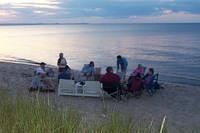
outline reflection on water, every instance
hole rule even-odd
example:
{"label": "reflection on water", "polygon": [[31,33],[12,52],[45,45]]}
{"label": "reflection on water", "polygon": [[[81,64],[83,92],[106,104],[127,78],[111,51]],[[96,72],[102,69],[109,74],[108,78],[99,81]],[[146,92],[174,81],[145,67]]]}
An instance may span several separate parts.
{"label": "reflection on water", "polygon": [[[161,74],[161,80],[183,83],[191,83],[196,85],[200,85],[199,81],[200,73],[198,70],[200,67],[200,56],[199,52],[200,48],[200,28],[200,24],[163,24],[159,25],[145,24],[135,24],[131,25],[59,25],[11,26],[0,26],[0,59],[3,60],[7,59],[12,60],[16,58],[32,60],[36,62],[44,61],[52,65],[56,65],[59,52],[64,52],[70,66],[76,69],[81,69],[82,65],[94,59],[96,65],[104,68],[109,65],[115,66],[116,62],[116,55],[121,54],[128,58],[129,64],[129,73],[139,63],[153,67]],[[28,60],[19,60],[21,62]]]}

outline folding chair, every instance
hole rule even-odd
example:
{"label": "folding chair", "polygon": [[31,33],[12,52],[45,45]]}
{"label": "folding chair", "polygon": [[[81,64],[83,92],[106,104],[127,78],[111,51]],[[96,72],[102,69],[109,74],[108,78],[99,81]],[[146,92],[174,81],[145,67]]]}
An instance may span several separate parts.
{"label": "folding chair", "polygon": [[118,84],[104,83],[102,83],[102,91],[105,92],[104,94],[103,92],[103,97],[106,92],[106,94],[107,94],[113,98],[114,99],[118,101],[122,100],[121,99],[121,94],[120,85]]}
{"label": "folding chair", "polygon": [[128,89],[127,87],[126,94],[131,93],[132,94],[137,98],[138,98],[142,95],[143,85],[143,80],[139,77],[133,77],[132,83],[129,85],[127,85]]}
{"label": "folding chair", "polygon": [[85,81],[85,85],[84,96],[95,97],[100,97],[102,92],[101,91],[101,83],[98,81]]}
{"label": "folding chair", "polygon": [[75,81],[73,80],[60,79],[59,82],[58,90],[58,94],[59,96],[64,95],[72,95],[72,96],[76,95],[75,88]]}
{"label": "folding chair", "polygon": [[157,72],[152,78],[150,82],[150,83],[145,86],[145,90],[146,88],[148,93],[151,97],[156,91],[156,86],[158,85],[158,81],[159,75]]}

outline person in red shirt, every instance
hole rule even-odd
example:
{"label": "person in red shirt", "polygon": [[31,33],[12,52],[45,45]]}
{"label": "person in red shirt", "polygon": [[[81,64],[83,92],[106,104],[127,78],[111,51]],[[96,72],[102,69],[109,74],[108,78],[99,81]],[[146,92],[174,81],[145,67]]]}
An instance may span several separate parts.
{"label": "person in red shirt", "polygon": [[101,77],[100,82],[103,83],[103,90],[107,92],[109,94],[116,92],[117,92],[117,88],[120,88],[120,77],[116,74],[113,73],[113,68],[111,67],[107,67],[106,70],[107,73]]}

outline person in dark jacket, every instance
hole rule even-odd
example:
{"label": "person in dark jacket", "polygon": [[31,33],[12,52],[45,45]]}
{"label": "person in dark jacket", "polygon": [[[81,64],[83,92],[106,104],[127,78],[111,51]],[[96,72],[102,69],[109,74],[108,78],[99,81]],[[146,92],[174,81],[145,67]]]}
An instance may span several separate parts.
{"label": "person in dark jacket", "polygon": [[100,82],[103,83],[103,90],[107,92],[109,94],[110,94],[117,91],[117,87],[121,86],[120,85],[120,77],[116,74],[113,73],[113,68],[111,67],[107,67],[106,70],[106,74],[101,77]]}

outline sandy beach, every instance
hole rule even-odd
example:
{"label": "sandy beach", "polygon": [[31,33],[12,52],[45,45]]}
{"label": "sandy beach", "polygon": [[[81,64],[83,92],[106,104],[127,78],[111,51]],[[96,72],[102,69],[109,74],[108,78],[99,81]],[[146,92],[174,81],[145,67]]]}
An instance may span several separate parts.
{"label": "sandy beach", "polygon": [[[144,120],[147,122],[160,123],[166,114],[167,120],[167,124],[169,127],[170,132],[175,133],[184,131],[184,129],[189,128],[195,128],[200,127],[200,91],[200,87],[196,86],[183,85],[179,84],[165,83],[161,83],[164,89],[158,91],[153,97],[149,97],[145,91],[140,99],[131,98],[125,101],[116,102],[109,98],[109,97],[105,99],[105,104],[108,113],[114,111],[119,112],[122,116],[124,115],[132,118],[136,120]],[[19,96],[21,97],[26,96],[32,98],[35,96],[35,92],[29,93],[27,88],[29,88],[32,80],[34,69],[38,66],[30,65],[19,64],[4,62],[0,62],[0,90],[6,91],[9,94],[14,97]],[[103,118],[104,108],[104,104],[100,98],[77,97],[65,96],[58,96],[57,93],[57,87],[56,87],[56,92],[48,94],[46,93],[40,93],[40,97],[47,101],[49,95],[50,97],[50,104],[52,104],[59,108],[60,107],[66,108],[71,107],[77,108],[80,113],[83,114],[84,119],[88,121],[92,121],[99,120]],[[55,87],[56,85],[56,76],[55,79]]]}

